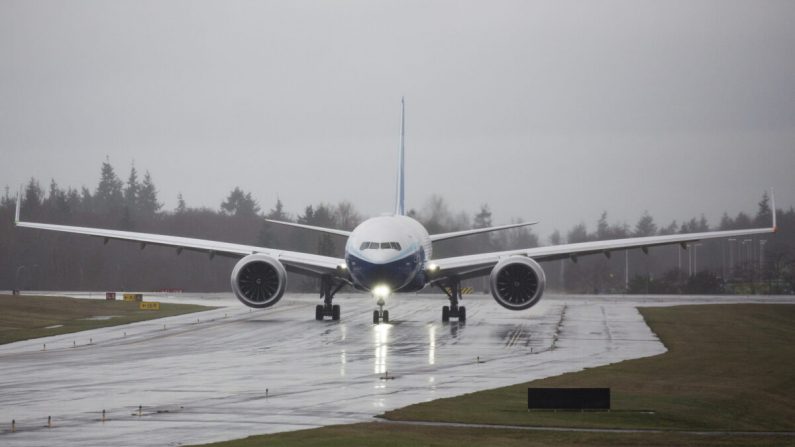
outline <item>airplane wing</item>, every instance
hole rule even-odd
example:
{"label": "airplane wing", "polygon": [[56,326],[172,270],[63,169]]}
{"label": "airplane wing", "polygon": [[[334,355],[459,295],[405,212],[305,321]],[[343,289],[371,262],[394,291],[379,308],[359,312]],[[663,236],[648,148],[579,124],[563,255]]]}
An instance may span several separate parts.
{"label": "airplane wing", "polygon": [[578,256],[597,254],[603,254],[609,258],[613,251],[640,248],[647,253],[650,247],[679,244],[685,249],[687,244],[708,239],[738,237],[772,233],[776,231],[776,220],[774,211],[772,228],[720,231],[620,239],[567,244],[461,256],[432,260],[426,266],[426,271],[437,281],[449,277],[464,279],[486,275],[501,259],[511,256],[526,256],[540,262],[569,258],[576,261]]}
{"label": "airplane wing", "polygon": [[491,227],[481,228],[445,233],[430,235],[430,240],[433,242],[471,235],[502,230],[519,227],[534,225],[538,223],[538,221],[519,223]]}
{"label": "airplane wing", "polygon": [[332,234],[340,236],[349,237],[351,233],[350,231],[308,225],[291,222],[280,221],[276,220],[269,219],[265,219],[266,222],[287,226],[295,227],[300,228]]}
{"label": "airplane wing", "polygon": [[273,249],[262,247],[222,242],[193,238],[115,230],[20,221],[19,208],[20,201],[18,197],[15,218],[15,225],[19,227],[62,232],[103,238],[106,244],[109,240],[120,240],[140,243],[141,249],[148,245],[156,245],[176,248],[178,255],[183,250],[189,250],[207,253],[211,257],[218,255],[240,258],[255,253],[265,254],[279,260],[285,267],[289,271],[315,276],[326,274],[332,274],[338,271],[338,266],[344,265],[344,259],[299,252]]}

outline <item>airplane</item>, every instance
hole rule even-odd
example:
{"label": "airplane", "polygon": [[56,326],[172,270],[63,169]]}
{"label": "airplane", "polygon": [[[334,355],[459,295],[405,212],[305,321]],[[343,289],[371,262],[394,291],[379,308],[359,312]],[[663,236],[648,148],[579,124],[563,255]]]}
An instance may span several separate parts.
{"label": "airplane", "polygon": [[452,317],[459,322],[466,322],[466,307],[461,304],[461,281],[488,275],[491,294],[498,304],[509,310],[522,311],[536,305],[543,295],[546,282],[544,270],[539,263],[563,259],[577,260],[580,256],[602,254],[609,258],[613,251],[641,248],[647,254],[650,247],[679,244],[685,250],[690,243],[708,239],[746,236],[776,232],[775,198],[771,195],[773,212],[772,227],[764,228],[629,238],[566,244],[433,259],[433,242],[531,225],[538,222],[526,222],[430,235],[422,224],[406,214],[404,206],[405,102],[402,98],[400,136],[394,213],[367,219],[351,231],[269,220],[274,223],[347,237],[343,258],[193,238],[105,229],[20,221],[21,188],[16,201],[15,225],[20,227],[63,232],[103,238],[105,243],[112,239],[139,243],[142,249],[149,244],[176,248],[177,254],[189,250],[207,253],[211,258],[217,255],[239,258],[231,273],[231,288],[238,300],[252,308],[267,308],[278,303],[286,291],[287,271],[320,278],[320,297],[324,302],[315,307],[315,319],[321,321],[329,317],[334,321],[340,320],[340,306],[333,303],[334,296],[346,285],[371,293],[376,300],[377,309],[373,311],[373,324],[389,323],[389,312],[384,307],[389,297],[396,293],[415,292],[430,286],[439,287],[447,296],[450,304],[442,306],[442,322],[449,322]]}

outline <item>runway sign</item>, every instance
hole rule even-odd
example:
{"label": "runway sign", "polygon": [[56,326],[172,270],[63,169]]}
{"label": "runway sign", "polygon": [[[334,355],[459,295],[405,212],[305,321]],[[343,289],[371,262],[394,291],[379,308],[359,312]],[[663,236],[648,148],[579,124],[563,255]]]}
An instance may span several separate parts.
{"label": "runway sign", "polygon": [[143,299],[143,295],[141,294],[124,293],[123,296],[124,301],[141,302]]}
{"label": "runway sign", "polygon": [[140,302],[139,305],[139,309],[142,310],[160,310],[160,303],[158,302]]}
{"label": "runway sign", "polygon": [[106,292],[106,300],[115,300],[116,298],[116,293],[114,292]]}
{"label": "runway sign", "polygon": [[610,388],[528,388],[528,409],[559,410],[610,410]]}

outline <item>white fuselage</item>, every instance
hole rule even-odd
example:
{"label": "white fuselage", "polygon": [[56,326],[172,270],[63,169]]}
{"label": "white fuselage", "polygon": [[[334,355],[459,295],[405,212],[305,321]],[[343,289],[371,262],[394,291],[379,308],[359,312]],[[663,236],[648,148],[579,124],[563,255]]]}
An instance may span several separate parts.
{"label": "white fuselage", "polygon": [[371,218],[365,221],[355,228],[348,239],[345,249],[345,261],[355,285],[360,288],[370,290],[378,286],[386,286],[391,291],[399,291],[418,290],[426,285],[423,270],[424,264],[432,256],[432,244],[427,230],[417,221],[407,216],[394,215]]}

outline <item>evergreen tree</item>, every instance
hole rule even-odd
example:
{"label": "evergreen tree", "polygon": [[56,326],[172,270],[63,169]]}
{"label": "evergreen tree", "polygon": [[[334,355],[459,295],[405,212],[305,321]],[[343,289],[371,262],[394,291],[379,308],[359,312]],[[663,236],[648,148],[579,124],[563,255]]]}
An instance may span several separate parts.
{"label": "evergreen tree", "polygon": [[[260,246],[275,248],[277,242],[278,242],[274,234],[273,229],[274,225],[264,220],[263,220],[262,225],[258,234],[258,242]],[[279,221],[291,221],[283,210],[283,203],[277,197],[277,201],[274,207],[266,214],[266,218],[269,219]]]}
{"label": "evergreen tree", "polygon": [[587,229],[584,223],[580,223],[570,230],[567,236],[568,243],[574,243],[585,242],[590,239],[588,234]]}
{"label": "evergreen tree", "polygon": [[298,223],[309,225],[314,225],[315,219],[314,214],[314,209],[312,205],[308,205],[305,209],[304,214],[298,217]]}
{"label": "evergreen tree", "polygon": [[268,219],[280,221],[289,221],[289,218],[283,210],[283,204],[281,200],[277,198],[277,201],[274,207],[270,210],[266,216]]}
{"label": "evergreen tree", "polygon": [[84,212],[92,213],[96,211],[95,205],[94,203],[94,199],[89,189],[84,186],[81,189],[80,200],[81,210]]}
{"label": "evergreen tree", "polygon": [[141,186],[138,181],[137,172],[133,163],[124,192],[125,205],[128,209],[130,213],[137,213],[137,202]]}
{"label": "evergreen tree", "polygon": [[596,240],[604,240],[609,239],[610,235],[609,234],[609,225],[607,219],[607,211],[603,211],[601,216],[597,223],[596,236]]}
{"label": "evergreen tree", "polygon": [[746,229],[752,227],[752,220],[749,215],[743,212],[739,212],[734,221],[735,229]]}
{"label": "evergreen tree", "polygon": [[4,195],[0,201],[0,208],[13,209],[16,205],[16,197],[12,197],[10,194],[10,189],[7,184],[4,188]]}
{"label": "evergreen tree", "polygon": [[43,203],[44,193],[38,181],[31,177],[31,178],[26,186],[23,194],[23,198],[21,206],[22,213],[31,217],[37,217]]}
{"label": "evergreen tree", "polygon": [[633,236],[638,237],[652,236],[657,234],[657,227],[653,220],[652,216],[646,211],[644,213],[637,223],[634,231]]}
{"label": "evergreen tree", "polygon": [[735,228],[734,221],[729,217],[728,213],[724,212],[721,218],[720,224],[719,225],[719,229],[724,231],[726,230],[730,230]]}
{"label": "evergreen tree", "polygon": [[59,217],[67,216],[71,214],[69,203],[68,204],[66,192],[60,189],[54,179],[51,179],[49,194],[47,200],[47,205],[53,213]]}
{"label": "evergreen tree", "polygon": [[146,171],[143,182],[140,187],[138,198],[138,209],[141,215],[150,217],[155,215],[162,207],[162,204],[157,201],[157,192],[150,175],[149,171]]}
{"label": "evergreen tree", "polygon": [[107,158],[101,169],[101,178],[96,191],[93,197],[93,203],[96,210],[102,214],[116,214],[120,211],[123,198],[122,187],[122,183],[115,173],[114,169]]}
{"label": "evergreen tree", "polygon": [[[495,235],[492,233],[486,233],[473,236],[467,239],[471,248],[465,251],[467,252],[489,252],[495,250]],[[472,223],[472,228],[486,228],[492,226],[492,213],[488,205],[484,203],[480,207],[479,211],[475,216]],[[486,288],[487,286],[486,282],[482,282],[481,288]],[[467,242],[466,240],[460,242]]]}
{"label": "evergreen tree", "polygon": [[177,199],[177,203],[178,201],[177,207],[175,210],[176,213],[181,214],[186,212],[187,210],[186,204],[183,197],[181,193],[179,193]]}
{"label": "evergreen tree", "polygon": [[659,234],[662,235],[667,235],[676,234],[678,230],[678,225],[676,221],[677,220],[673,220],[669,225],[665,227],[661,227],[659,230]]}
{"label": "evergreen tree", "polygon": [[770,198],[767,191],[765,191],[761,200],[758,205],[758,210],[755,219],[755,225],[758,227],[764,227],[772,225],[772,211],[770,207]]}
{"label": "evergreen tree", "polygon": [[696,229],[697,232],[705,232],[710,231],[709,225],[707,220],[705,216],[702,214],[697,224]]}
{"label": "evergreen tree", "polygon": [[227,198],[221,205],[221,210],[224,214],[231,215],[238,217],[255,217],[260,210],[260,208],[256,201],[252,197],[250,191],[248,194],[236,186]]}
{"label": "evergreen tree", "polygon": [[479,213],[475,215],[473,222],[473,228],[486,228],[492,226],[492,214],[489,208],[488,204],[482,204]]}
{"label": "evergreen tree", "polygon": [[334,215],[334,210],[328,205],[321,203],[316,207],[314,214],[314,218],[311,224],[312,225],[329,228],[336,228],[336,223]]}

